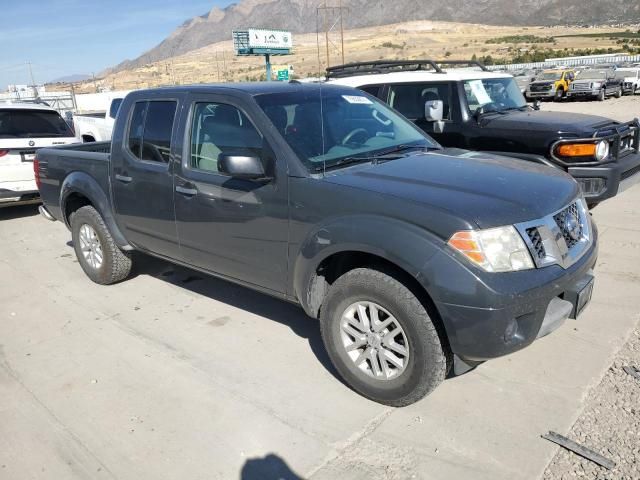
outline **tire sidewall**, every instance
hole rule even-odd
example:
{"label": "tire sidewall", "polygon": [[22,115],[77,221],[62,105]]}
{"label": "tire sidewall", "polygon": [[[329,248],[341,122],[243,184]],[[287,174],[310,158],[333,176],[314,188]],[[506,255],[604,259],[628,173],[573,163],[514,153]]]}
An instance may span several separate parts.
{"label": "tire sidewall", "polygon": [[[423,340],[431,333],[426,327],[425,322],[431,321],[423,308],[424,318],[420,319],[414,310],[393,292],[377,284],[357,282],[342,286],[334,292],[330,292],[322,308],[321,317],[324,341],[329,355],[340,374],[356,391],[369,398],[387,404],[412,395],[425,381],[429,384],[437,382],[435,373],[428,368],[429,359],[437,352],[428,352],[428,347]],[[409,363],[400,376],[392,380],[377,380],[368,376],[356,366],[342,346],[340,327],[342,314],[349,306],[359,301],[375,302],[393,315],[404,331],[409,345]]]}
{"label": "tire sidewall", "polygon": [[[110,271],[108,266],[112,260],[109,249],[107,248],[108,242],[102,227],[92,214],[84,209],[81,209],[74,214],[71,220],[73,246],[79,263],[86,275],[92,280],[97,283],[104,283],[108,281]],[[80,229],[85,224],[90,226],[96,233],[100,242],[103,254],[103,258],[102,265],[97,270],[88,264],[81,249],[79,235]]]}

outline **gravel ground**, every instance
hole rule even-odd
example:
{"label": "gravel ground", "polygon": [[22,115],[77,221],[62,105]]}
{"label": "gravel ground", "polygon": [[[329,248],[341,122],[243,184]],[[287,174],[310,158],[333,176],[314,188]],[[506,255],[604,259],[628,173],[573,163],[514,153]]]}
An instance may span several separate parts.
{"label": "gravel ground", "polygon": [[640,480],[640,380],[635,379],[623,370],[623,366],[635,366],[640,368],[640,328],[638,328],[618,354],[601,382],[589,392],[583,412],[566,436],[580,444],[587,447],[616,462],[616,466],[611,472],[558,446],[558,451],[544,473],[544,480],[572,479],[579,478],[603,480]]}
{"label": "gravel ground", "polygon": [[552,102],[546,101],[541,104],[542,111],[559,111],[591,114],[604,116],[619,121],[629,121],[636,117],[640,117],[640,93],[632,96],[624,96],[619,99],[612,97],[602,102],[596,101],[572,101]]}

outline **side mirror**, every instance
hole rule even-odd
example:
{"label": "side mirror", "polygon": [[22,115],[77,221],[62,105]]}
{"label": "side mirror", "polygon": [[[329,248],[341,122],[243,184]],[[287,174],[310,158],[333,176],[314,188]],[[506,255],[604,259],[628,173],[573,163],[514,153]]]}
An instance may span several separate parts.
{"label": "side mirror", "polygon": [[233,178],[252,180],[263,179],[267,178],[262,160],[256,156],[251,156],[231,154],[220,154],[218,158],[218,169],[220,173],[227,175]]}
{"label": "side mirror", "polygon": [[533,109],[536,110],[540,110],[541,105],[541,101],[538,99],[536,99],[533,104]]}
{"label": "side mirror", "polygon": [[424,110],[425,116],[426,121],[434,121],[438,122],[443,120],[444,105],[442,100],[430,100],[425,102]]}

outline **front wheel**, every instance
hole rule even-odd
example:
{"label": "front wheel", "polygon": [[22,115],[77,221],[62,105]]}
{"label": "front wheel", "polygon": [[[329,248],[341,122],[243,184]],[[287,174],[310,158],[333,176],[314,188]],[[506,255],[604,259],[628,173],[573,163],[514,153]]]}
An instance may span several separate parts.
{"label": "front wheel", "polygon": [[597,97],[598,101],[604,101],[606,98],[606,93],[604,89],[601,89]]}
{"label": "front wheel", "polygon": [[333,364],[346,383],[363,396],[380,403],[392,406],[406,406],[419,400],[435,389],[444,380],[447,369],[447,347],[442,343],[435,326],[424,306],[406,286],[393,277],[381,271],[365,268],[359,268],[348,272],[333,283],[322,306],[320,320],[323,341]]}
{"label": "front wheel", "polygon": [[561,101],[564,97],[564,90],[562,89],[557,89],[554,96],[554,101]]}
{"label": "front wheel", "polygon": [[622,90],[620,89],[616,91],[615,96],[617,98],[621,98],[622,94]]}
{"label": "front wheel", "polygon": [[73,244],[78,261],[87,276],[94,282],[105,285],[115,283],[124,279],[129,275],[132,265],[131,255],[121,250],[115,243],[102,217],[93,206],[85,206],[76,211],[71,217],[71,225]]}

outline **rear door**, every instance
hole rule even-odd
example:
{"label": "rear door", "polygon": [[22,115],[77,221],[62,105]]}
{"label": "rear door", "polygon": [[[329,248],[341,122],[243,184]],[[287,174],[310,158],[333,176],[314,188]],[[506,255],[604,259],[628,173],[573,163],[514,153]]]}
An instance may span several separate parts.
{"label": "rear door", "polygon": [[174,126],[181,100],[179,96],[166,97],[155,97],[151,100],[141,100],[132,104],[123,137],[120,142],[112,147],[112,166],[111,179],[113,200],[118,222],[130,242],[137,247],[171,258],[177,258],[179,254],[175,224],[173,197],[173,160],[176,130]]}
{"label": "rear door", "polygon": [[59,114],[54,110],[31,108],[0,108],[0,197],[20,196],[27,193],[37,192],[33,171],[33,159],[38,148],[48,147],[73,143],[77,141],[69,127]]}

